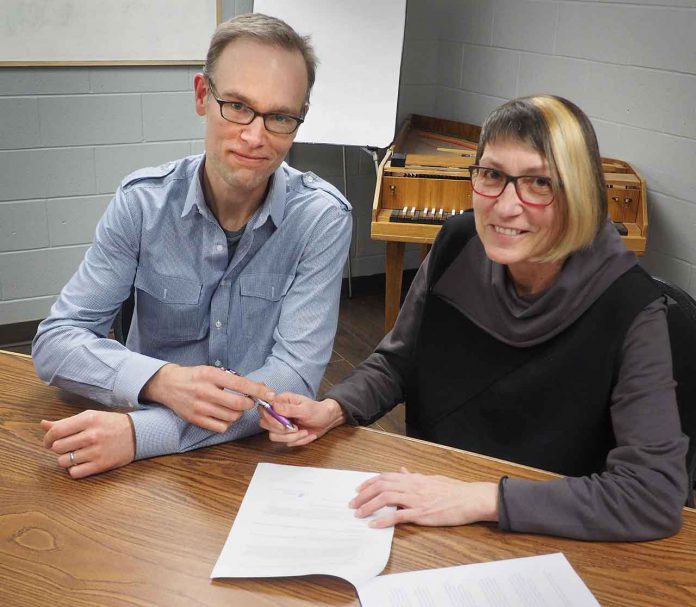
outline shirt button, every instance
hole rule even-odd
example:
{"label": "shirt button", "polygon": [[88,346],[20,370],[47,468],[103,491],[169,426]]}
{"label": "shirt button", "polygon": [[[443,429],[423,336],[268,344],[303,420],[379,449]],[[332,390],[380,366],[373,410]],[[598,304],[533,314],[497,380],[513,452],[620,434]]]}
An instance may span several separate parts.
{"label": "shirt button", "polygon": [[221,329],[222,324],[220,320],[219,320],[215,322],[215,327],[219,329],[220,327]]}
{"label": "shirt button", "polygon": [[228,280],[224,280],[221,282],[221,286],[225,287],[229,287],[230,285],[230,281]]}
{"label": "shirt button", "polygon": [[311,183],[312,182],[314,181],[314,177],[310,175],[309,174],[306,178],[306,181]]}
{"label": "shirt button", "polygon": [[222,363],[221,362],[220,360],[216,360],[214,363],[214,364],[216,367],[220,367]]}
{"label": "shirt button", "polygon": [[224,248],[223,245],[219,244],[216,246],[216,250],[219,252],[222,252]]}

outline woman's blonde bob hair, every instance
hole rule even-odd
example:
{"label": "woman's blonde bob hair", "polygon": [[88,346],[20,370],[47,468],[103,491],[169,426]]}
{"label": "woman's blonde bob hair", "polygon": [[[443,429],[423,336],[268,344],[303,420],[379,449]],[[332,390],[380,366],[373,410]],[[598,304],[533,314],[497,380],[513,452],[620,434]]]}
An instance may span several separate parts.
{"label": "woman's blonde bob hair", "polygon": [[530,147],[543,156],[548,162],[556,196],[552,204],[557,206],[559,227],[554,237],[554,242],[543,243],[545,252],[533,260],[539,262],[559,261],[575,251],[590,245],[606,221],[608,212],[604,178],[596,135],[588,118],[576,105],[566,99],[550,95],[539,95],[514,99],[504,104],[492,112],[483,125],[476,157],[478,163],[488,144],[495,142],[519,142]]}

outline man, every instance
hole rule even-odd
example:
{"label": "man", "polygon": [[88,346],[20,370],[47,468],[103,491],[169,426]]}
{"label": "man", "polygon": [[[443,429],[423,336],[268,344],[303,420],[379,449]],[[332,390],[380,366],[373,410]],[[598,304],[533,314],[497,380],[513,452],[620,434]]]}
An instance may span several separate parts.
{"label": "man", "polygon": [[[56,422],[42,421],[45,445],[57,454],[59,463],[76,479],[128,464],[135,459],[188,450],[258,433],[258,414],[247,394],[263,397],[268,387],[314,395],[329,359],[337,321],[341,277],[351,233],[350,206],[336,189],[310,173],[302,174],[282,163],[307,112],[317,62],[309,42],[280,20],[253,13],[222,23],[212,38],[204,71],[194,77],[196,113],[206,117],[205,154],[133,173],[124,180],[98,226],[93,244],[38,331],[32,348],[37,374],[45,381],[109,405],[131,407],[129,414],[90,410]],[[114,317],[134,286],[136,306],[126,347],[106,337]],[[246,378],[224,372],[225,368],[236,369]]]}

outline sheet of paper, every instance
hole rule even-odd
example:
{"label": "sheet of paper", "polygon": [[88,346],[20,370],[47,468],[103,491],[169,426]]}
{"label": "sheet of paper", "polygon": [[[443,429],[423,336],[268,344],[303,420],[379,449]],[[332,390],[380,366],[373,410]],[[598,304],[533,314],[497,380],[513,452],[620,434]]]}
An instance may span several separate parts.
{"label": "sheet of paper", "polygon": [[275,577],[323,574],[341,577],[356,586],[378,575],[385,567],[389,557],[394,528],[374,529],[368,527],[368,521],[395,508],[384,508],[369,519],[357,519],[348,504],[355,495],[355,487],[375,474],[361,472],[259,463],[255,471],[226,542],[210,577]]}
{"label": "sheet of paper", "polygon": [[362,607],[447,607],[451,606],[482,607],[600,607],[598,603],[562,553],[555,553],[546,555],[381,576],[368,581],[356,587]]}

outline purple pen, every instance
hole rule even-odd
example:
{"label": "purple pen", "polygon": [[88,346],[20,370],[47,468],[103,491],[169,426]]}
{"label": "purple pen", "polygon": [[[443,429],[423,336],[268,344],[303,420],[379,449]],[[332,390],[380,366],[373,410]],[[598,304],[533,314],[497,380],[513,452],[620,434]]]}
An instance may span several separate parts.
{"label": "purple pen", "polygon": [[[299,429],[287,418],[278,413],[273,409],[272,405],[264,400],[257,398],[247,394],[239,393],[244,396],[253,400],[256,405],[264,409],[275,419],[280,423],[289,431],[295,432]],[[227,372],[241,377],[241,374],[234,370],[230,369],[223,369]]]}

